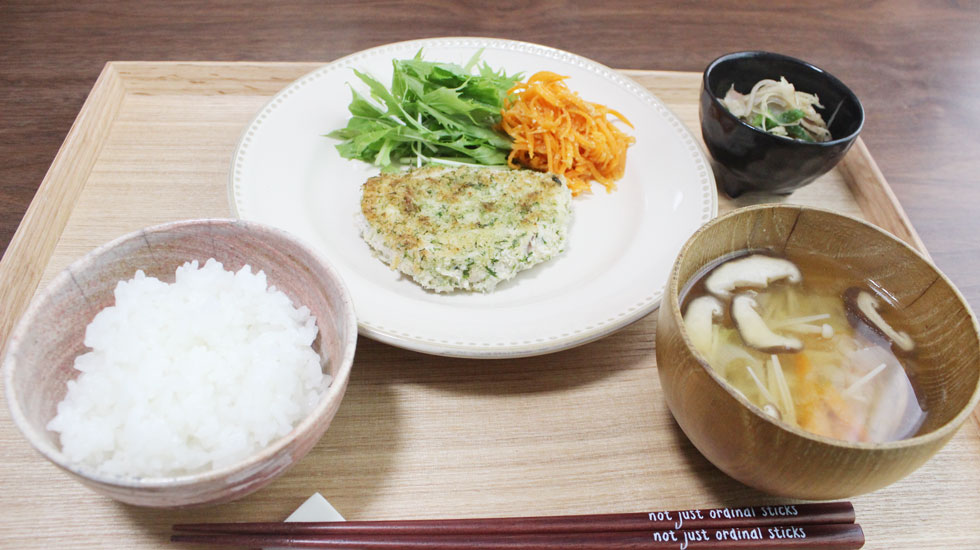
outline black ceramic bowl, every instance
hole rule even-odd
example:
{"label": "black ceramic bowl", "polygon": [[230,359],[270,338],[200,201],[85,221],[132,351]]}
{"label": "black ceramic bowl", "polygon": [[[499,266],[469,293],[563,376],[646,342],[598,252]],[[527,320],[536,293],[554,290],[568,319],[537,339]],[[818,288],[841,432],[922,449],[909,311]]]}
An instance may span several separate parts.
{"label": "black ceramic bowl", "polygon": [[[864,109],[854,93],[833,75],[804,61],[775,53],[756,51],[731,53],[714,60],[704,71],[699,112],[703,139],[712,157],[716,178],[729,196],[735,197],[747,191],[764,191],[785,195],[811,182],[834,167],[843,157],[857,137],[864,123]],[[756,82],[763,79],[778,80],[782,75],[799,91],[816,94],[824,107],[821,114],[826,121],[837,111],[830,124],[831,142],[813,143],[771,134],[739,120],[727,110],[721,100],[733,84],[739,93],[748,93]]]}

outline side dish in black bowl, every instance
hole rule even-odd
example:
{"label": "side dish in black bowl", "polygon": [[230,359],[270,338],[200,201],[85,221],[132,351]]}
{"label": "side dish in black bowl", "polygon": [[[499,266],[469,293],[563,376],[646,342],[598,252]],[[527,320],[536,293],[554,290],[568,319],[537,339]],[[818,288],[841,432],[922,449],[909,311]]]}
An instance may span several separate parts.
{"label": "side dish in black bowl", "polygon": [[704,71],[699,112],[703,139],[712,158],[715,174],[725,193],[733,198],[747,191],[762,191],[780,194],[788,194],[811,182],[831,169],[841,160],[856,139],[864,124],[864,109],[854,93],[833,75],[804,61],[776,53],[753,51],[727,54],[713,61]]}

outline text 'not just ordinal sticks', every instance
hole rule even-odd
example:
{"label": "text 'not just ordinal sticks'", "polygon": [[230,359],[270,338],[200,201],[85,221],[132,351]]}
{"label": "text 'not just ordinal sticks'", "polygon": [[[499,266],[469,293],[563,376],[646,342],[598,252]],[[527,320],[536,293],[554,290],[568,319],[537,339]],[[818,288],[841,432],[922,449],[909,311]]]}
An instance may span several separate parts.
{"label": "text 'not just ordinal sticks'", "polygon": [[713,508],[689,510],[565,516],[418,520],[291,523],[213,523],[175,525],[172,541],[230,546],[306,548],[330,548],[352,550],[382,550],[394,547],[410,550],[611,550],[668,550],[748,548],[791,549],[815,548],[856,549],[864,545],[863,530],[855,522],[854,506],[846,502],[769,506]]}

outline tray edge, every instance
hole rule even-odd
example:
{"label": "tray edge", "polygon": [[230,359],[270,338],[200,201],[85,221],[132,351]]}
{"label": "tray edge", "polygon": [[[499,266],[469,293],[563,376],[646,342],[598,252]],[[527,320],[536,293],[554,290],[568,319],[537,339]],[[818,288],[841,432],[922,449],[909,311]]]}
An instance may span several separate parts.
{"label": "tray edge", "polygon": [[[142,95],[186,93],[232,94],[237,93],[265,94],[291,82],[292,74],[302,74],[320,65],[315,62],[251,62],[171,61],[167,62],[111,61],[106,64],[53,161],[0,263],[0,288],[4,288],[4,311],[0,316],[0,347],[4,346],[10,332],[36,291],[44,271],[104,142],[99,133],[111,125],[127,92]],[[839,167],[856,202],[869,221],[895,234],[929,257],[927,250],[863,141],[859,138]],[[619,69],[621,73],[647,88],[643,81],[659,75],[673,77],[684,75],[694,77],[700,73],[683,71]],[[980,429],[980,410],[974,418]],[[231,74],[220,73],[222,68],[230,70]],[[223,85],[214,87],[215,79]]]}
{"label": "tray edge", "polygon": [[3,311],[0,315],[0,348],[5,348],[8,336],[35,293],[45,269],[95,163],[104,142],[103,132],[111,125],[127,92],[113,62],[108,62],[100,74],[54,158],[0,262],[0,287],[3,291]]}

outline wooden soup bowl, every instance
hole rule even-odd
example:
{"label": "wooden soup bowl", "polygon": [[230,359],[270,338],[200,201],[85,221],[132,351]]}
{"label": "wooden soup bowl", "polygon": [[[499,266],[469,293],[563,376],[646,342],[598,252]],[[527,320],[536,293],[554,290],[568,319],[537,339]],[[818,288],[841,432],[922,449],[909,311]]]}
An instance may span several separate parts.
{"label": "wooden soup bowl", "polygon": [[[13,420],[27,439],[42,455],[92,489],[120,501],[136,505],[165,508],[221,503],[241,498],[265,486],[305,456],[325,432],[338,409],[346,389],[356,346],[357,326],[351,299],[339,274],[310,249],[279,229],[240,220],[192,220],[165,224],[128,234],[92,251],[60,273],[30,305],[10,337],[3,363],[6,394]],[[173,282],[177,266],[195,259],[202,265],[213,256],[228,270],[236,271],[246,264],[267,274],[267,282],[288,295],[295,306],[304,305],[316,316],[319,333],[313,344],[333,382],[309,415],[284,436],[236,464],[196,474],[146,478],[108,475],[69,461],[61,452],[57,433],[45,429],[67,391],[66,382],[80,374],[72,365],[76,356],[88,350],[83,343],[86,327],[98,311],[114,303],[113,292],[119,280],[131,279],[137,269],[166,282]]]}
{"label": "wooden soup bowl", "polygon": [[[761,205],[737,210],[706,224],[687,241],[675,262],[659,314],[656,342],[658,371],[669,409],[685,434],[708,460],[732,477],[752,487],[780,496],[817,500],[842,498],[870,492],[899,480],[921,466],[950,439],[980,401],[980,339],[977,321],[962,296],[947,278],[923,256],[891,234],[864,222],[824,210],[797,206]],[[683,327],[680,292],[701,269],[721,257],[747,249],[766,249],[779,253],[796,250],[827,255],[874,280],[891,293],[913,323],[905,328],[917,344],[921,370],[916,373],[917,387],[927,406],[927,419],[914,437],[889,443],[853,443],[816,435],[772,418],[736,392],[696,352]]]}

